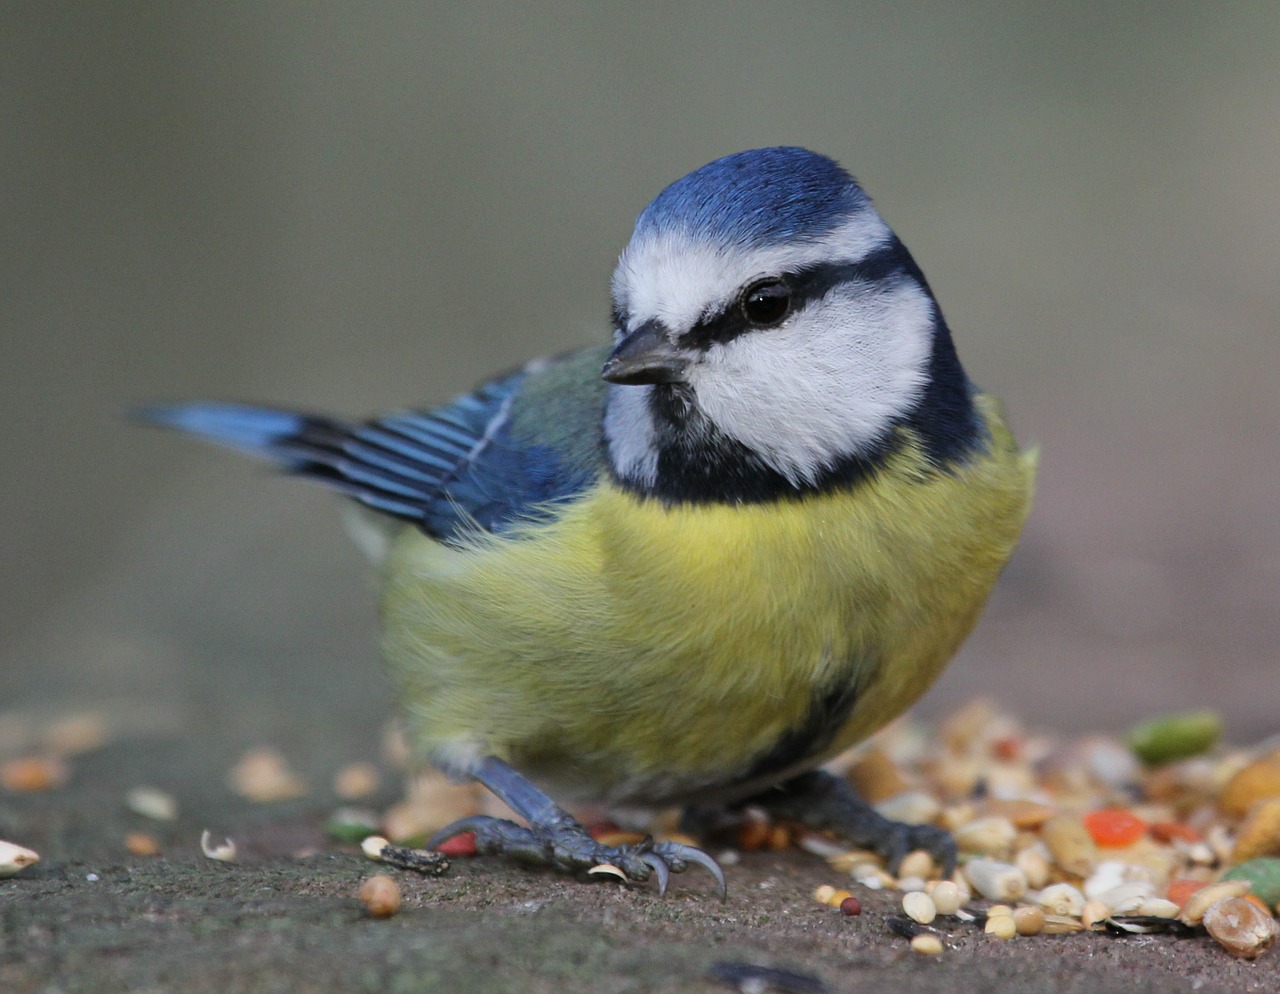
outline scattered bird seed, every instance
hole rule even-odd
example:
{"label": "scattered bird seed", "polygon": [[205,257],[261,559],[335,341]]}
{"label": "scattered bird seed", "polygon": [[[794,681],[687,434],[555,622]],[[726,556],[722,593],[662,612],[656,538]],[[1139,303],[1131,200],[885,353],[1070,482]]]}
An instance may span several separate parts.
{"label": "scattered bird seed", "polygon": [[913,891],[905,894],[902,900],[902,907],[907,916],[920,924],[929,924],[936,918],[937,911],[934,901],[929,895],[919,891]]}
{"label": "scattered bird seed", "polygon": [[381,779],[377,768],[371,762],[353,762],[344,766],[335,773],[332,786],[335,794],[340,798],[347,801],[363,800],[377,791]]}
{"label": "scattered bird seed", "polygon": [[1221,900],[1242,897],[1249,891],[1249,880],[1230,880],[1207,886],[1197,891],[1189,898],[1178,916],[1178,920],[1189,925],[1201,924],[1209,908]]}
{"label": "scattered bird seed", "polygon": [[253,801],[264,803],[301,797],[307,793],[306,785],[289,767],[287,762],[280,752],[270,747],[259,747],[246,752],[228,774],[228,784],[232,790]]}
{"label": "scattered bird seed", "polygon": [[390,845],[389,841],[383,837],[375,835],[370,835],[361,842],[361,848],[364,853],[370,860],[381,861],[383,851]]}
{"label": "scattered bird seed", "polygon": [[1128,741],[1132,752],[1144,763],[1153,766],[1188,758],[1205,752],[1214,746],[1221,735],[1222,723],[1220,716],[1211,710],[1197,712],[1165,715],[1138,725],[1131,731]]}
{"label": "scattered bird seed", "polygon": [[1017,934],[1024,936],[1032,936],[1039,935],[1045,929],[1046,917],[1044,910],[1037,906],[1023,906],[1015,909],[1012,916]]}
{"label": "scattered bird seed", "polygon": [[16,757],[0,764],[0,784],[10,791],[17,793],[34,793],[45,792],[63,786],[70,778],[70,770],[67,764],[61,757],[50,755]]}
{"label": "scattered bird seed", "polygon": [[446,873],[451,865],[447,855],[437,851],[405,847],[393,844],[380,837],[373,836],[362,842],[362,849],[369,858],[377,860],[400,869],[409,870],[430,876],[440,876]]}
{"label": "scattered bird seed", "polygon": [[359,888],[358,897],[364,905],[369,916],[373,918],[386,918],[396,914],[401,904],[401,893],[397,882],[390,876],[383,874],[377,874],[366,879]]}
{"label": "scattered bird seed", "polygon": [[1258,896],[1269,906],[1273,908],[1280,903],[1280,857],[1268,856],[1253,859],[1230,868],[1223,876],[1222,880],[1248,880],[1250,884],[1250,892]]}
{"label": "scattered bird seed", "polygon": [[40,857],[35,851],[6,841],[0,841],[0,878],[13,876],[22,870],[38,861]]}
{"label": "scattered bird seed", "polygon": [[764,994],[769,991],[781,994],[831,994],[828,986],[815,976],[783,968],[762,966],[755,964],[737,961],[724,961],[713,964],[707,974],[708,979],[729,986],[745,994]]}
{"label": "scattered bird seed", "polygon": [[987,858],[977,858],[969,861],[964,868],[966,877],[977,893],[991,900],[1017,900],[1025,894],[1027,889],[1027,881],[1023,872],[1014,865]]}
{"label": "scattered bird seed", "polygon": [[1214,904],[1205,912],[1203,923],[1209,934],[1234,956],[1246,959],[1254,959],[1275,942],[1279,930],[1274,918],[1251,902],[1240,898],[1228,898]]}
{"label": "scattered bird seed", "polygon": [[930,894],[938,914],[950,916],[956,914],[962,904],[959,890],[955,883],[951,881],[939,881]]}
{"label": "scattered bird seed", "polygon": [[1086,902],[1085,896],[1079,889],[1068,883],[1058,883],[1042,889],[1037,896],[1037,902],[1047,913],[1065,916],[1078,916],[1083,912]]}
{"label": "scattered bird seed", "polygon": [[1073,917],[1053,914],[1045,914],[1042,934],[1050,935],[1073,934],[1084,930],[1085,926],[1081,921]]}
{"label": "scattered bird seed", "polygon": [[133,831],[126,834],[124,838],[124,844],[127,851],[132,855],[142,857],[148,857],[158,855],[160,851],[159,842],[152,836],[142,832]]}
{"label": "scattered bird seed", "polygon": [[178,815],[178,807],[177,802],[172,795],[158,788],[143,786],[128,790],[124,801],[129,810],[143,817],[158,821],[175,821]]}
{"label": "scattered bird seed", "polygon": [[226,862],[235,862],[237,851],[234,841],[227,836],[222,843],[214,845],[212,833],[207,829],[202,832],[201,839],[201,848],[204,855],[210,859]]}

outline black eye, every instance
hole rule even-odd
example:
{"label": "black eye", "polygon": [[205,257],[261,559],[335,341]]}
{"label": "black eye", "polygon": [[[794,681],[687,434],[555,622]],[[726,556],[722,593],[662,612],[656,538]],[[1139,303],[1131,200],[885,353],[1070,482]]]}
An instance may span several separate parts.
{"label": "black eye", "polygon": [[791,290],[781,279],[769,278],[752,284],[745,289],[740,299],[740,308],[748,323],[757,327],[768,327],[778,324],[788,315],[791,304]]}

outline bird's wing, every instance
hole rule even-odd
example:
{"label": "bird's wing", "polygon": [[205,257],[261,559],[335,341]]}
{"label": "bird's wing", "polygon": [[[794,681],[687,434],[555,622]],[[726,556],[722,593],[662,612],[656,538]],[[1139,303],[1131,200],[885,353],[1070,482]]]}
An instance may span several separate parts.
{"label": "bird's wing", "polygon": [[[554,360],[541,360],[430,411],[402,411],[356,425],[321,416],[234,404],[202,403],[154,406],[137,412],[143,420],[190,433],[270,461],[290,473],[318,481],[379,512],[414,523],[429,534],[447,541],[469,530],[501,531],[515,522],[538,518],[554,505],[584,490],[599,474],[602,464],[594,445],[583,444],[583,437],[598,439],[602,398],[597,349]],[[585,390],[577,380],[587,369],[595,371]],[[541,395],[552,401],[545,411],[530,400]]]}

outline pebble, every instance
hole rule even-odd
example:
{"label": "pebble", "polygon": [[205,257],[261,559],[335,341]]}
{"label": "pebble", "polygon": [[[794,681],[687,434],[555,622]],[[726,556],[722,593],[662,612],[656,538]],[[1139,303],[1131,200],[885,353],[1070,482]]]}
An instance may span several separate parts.
{"label": "pebble", "polygon": [[1254,959],[1275,942],[1279,930],[1274,918],[1251,902],[1242,898],[1236,897],[1222,900],[1209,907],[1204,914],[1203,924],[1211,936],[1233,955],[1245,959]]}

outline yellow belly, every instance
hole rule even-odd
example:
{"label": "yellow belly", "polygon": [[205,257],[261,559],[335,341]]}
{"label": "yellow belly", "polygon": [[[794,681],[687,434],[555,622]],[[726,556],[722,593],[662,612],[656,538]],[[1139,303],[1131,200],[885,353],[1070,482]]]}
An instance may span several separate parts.
{"label": "yellow belly", "polygon": [[970,630],[1018,535],[1029,506],[1034,470],[990,407],[991,451],[954,472],[931,473],[917,450],[908,444],[877,477],[846,491],[763,505],[667,507],[601,483],[552,521],[515,536],[481,536],[462,548],[445,547],[417,532],[404,532],[391,549],[384,606],[384,650],[415,740],[426,757],[454,766],[477,754],[497,755],[565,796],[630,801],[669,800],[733,782],[757,759],[810,718],[817,688],[855,687],[855,705],[823,741],[823,758],[863,738],[903,711],[930,684]]}

